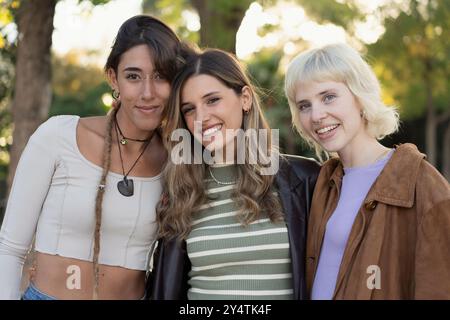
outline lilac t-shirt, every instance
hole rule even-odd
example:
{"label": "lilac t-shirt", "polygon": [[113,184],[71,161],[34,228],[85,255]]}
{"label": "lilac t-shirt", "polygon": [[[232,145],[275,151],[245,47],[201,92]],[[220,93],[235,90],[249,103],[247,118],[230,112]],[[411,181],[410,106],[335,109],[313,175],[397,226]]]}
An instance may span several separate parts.
{"label": "lilac t-shirt", "polygon": [[370,165],[362,167],[345,168],[340,197],[336,208],[327,223],[325,234],[318,265],[312,288],[311,299],[316,300],[327,300],[332,299],[334,292],[341,262],[348,238],[356,216],[366,196],[372,185],[381,172],[392,155],[393,149],[385,157]]}

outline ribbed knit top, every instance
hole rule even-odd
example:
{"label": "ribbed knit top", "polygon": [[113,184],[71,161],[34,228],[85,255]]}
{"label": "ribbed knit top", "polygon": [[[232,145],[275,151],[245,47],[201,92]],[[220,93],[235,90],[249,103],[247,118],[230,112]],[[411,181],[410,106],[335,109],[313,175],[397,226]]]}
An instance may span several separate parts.
{"label": "ribbed knit top", "polygon": [[187,250],[192,266],[189,276],[189,283],[191,287],[188,292],[188,299],[224,299],[228,300],[275,299],[293,299],[293,294],[291,264],[287,228],[285,222],[272,223],[267,216],[262,216],[245,227],[239,221],[237,216],[238,208],[231,196],[236,189],[236,184],[227,184],[235,181],[237,174],[237,168],[232,165],[211,168],[212,176],[205,180],[206,188],[209,199],[194,216],[192,230],[187,239]]}

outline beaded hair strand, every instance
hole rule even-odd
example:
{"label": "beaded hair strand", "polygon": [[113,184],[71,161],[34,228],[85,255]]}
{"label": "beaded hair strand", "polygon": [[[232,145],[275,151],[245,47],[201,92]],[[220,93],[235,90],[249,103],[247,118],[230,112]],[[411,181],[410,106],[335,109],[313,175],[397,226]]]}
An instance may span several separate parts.
{"label": "beaded hair strand", "polygon": [[103,152],[103,168],[102,175],[100,180],[96,198],[95,209],[95,220],[94,243],[93,263],[94,271],[94,282],[93,299],[98,301],[99,272],[98,260],[100,248],[100,232],[102,213],[102,205],[106,182],[106,177],[108,173],[110,166],[111,160],[112,138],[112,128],[114,121],[118,108],[113,108],[107,118],[107,122],[105,136],[105,142]]}

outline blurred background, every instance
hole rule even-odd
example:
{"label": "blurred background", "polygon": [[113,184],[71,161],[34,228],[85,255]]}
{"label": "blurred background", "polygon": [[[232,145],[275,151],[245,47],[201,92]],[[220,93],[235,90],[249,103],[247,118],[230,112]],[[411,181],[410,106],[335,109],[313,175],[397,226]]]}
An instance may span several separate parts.
{"label": "blurred background", "polygon": [[287,62],[300,52],[311,47],[328,43],[345,42],[358,49],[373,67],[382,84],[385,104],[397,106],[401,114],[402,125],[400,132],[382,141],[387,147],[400,143],[411,142],[417,145],[420,151],[426,153],[430,162],[449,179],[450,175],[450,12],[450,0],[299,0],[283,1],[259,0],[0,0],[0,223],[6,204],[6,197],[18,159],[31,133],[50,116],[60,114],[74,114],[82,116],[104,115],[111,105],[112,99],[102,68],[119,27],[128,17],[142,13],[155,15],[171,26],[181,38],[195,42],[201,46],[218,47],[234,53],[247,67],[253,79],[263,92],[264,108],[272,127],[280,129],[280,146],[285,153],[313,156],[313,152],[306,147],[291,127],[289,107],[283,93],[283,82]]}

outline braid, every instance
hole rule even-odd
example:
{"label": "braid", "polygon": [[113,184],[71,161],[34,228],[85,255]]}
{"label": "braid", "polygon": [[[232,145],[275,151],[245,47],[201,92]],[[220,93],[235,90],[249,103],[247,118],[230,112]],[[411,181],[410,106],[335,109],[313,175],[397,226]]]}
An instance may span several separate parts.
{"label": "braid", "polygon": [[102,213],[102,208],[103,196],[105,191],[106,179],[110,166],[111,160],[112,134],[112,128],[113,124],[118,108],[113,108],[111,112],[107,116],[107,120],[105,136],[105,140],[103,152],[103,168],[102,175],[100,180],[96,198],[95,209],[95,220],[94,243],[93,264],[94,270],[94,286],[93,299],[98,300],[99,272],[98,260],[100,248],[100,232]]}

